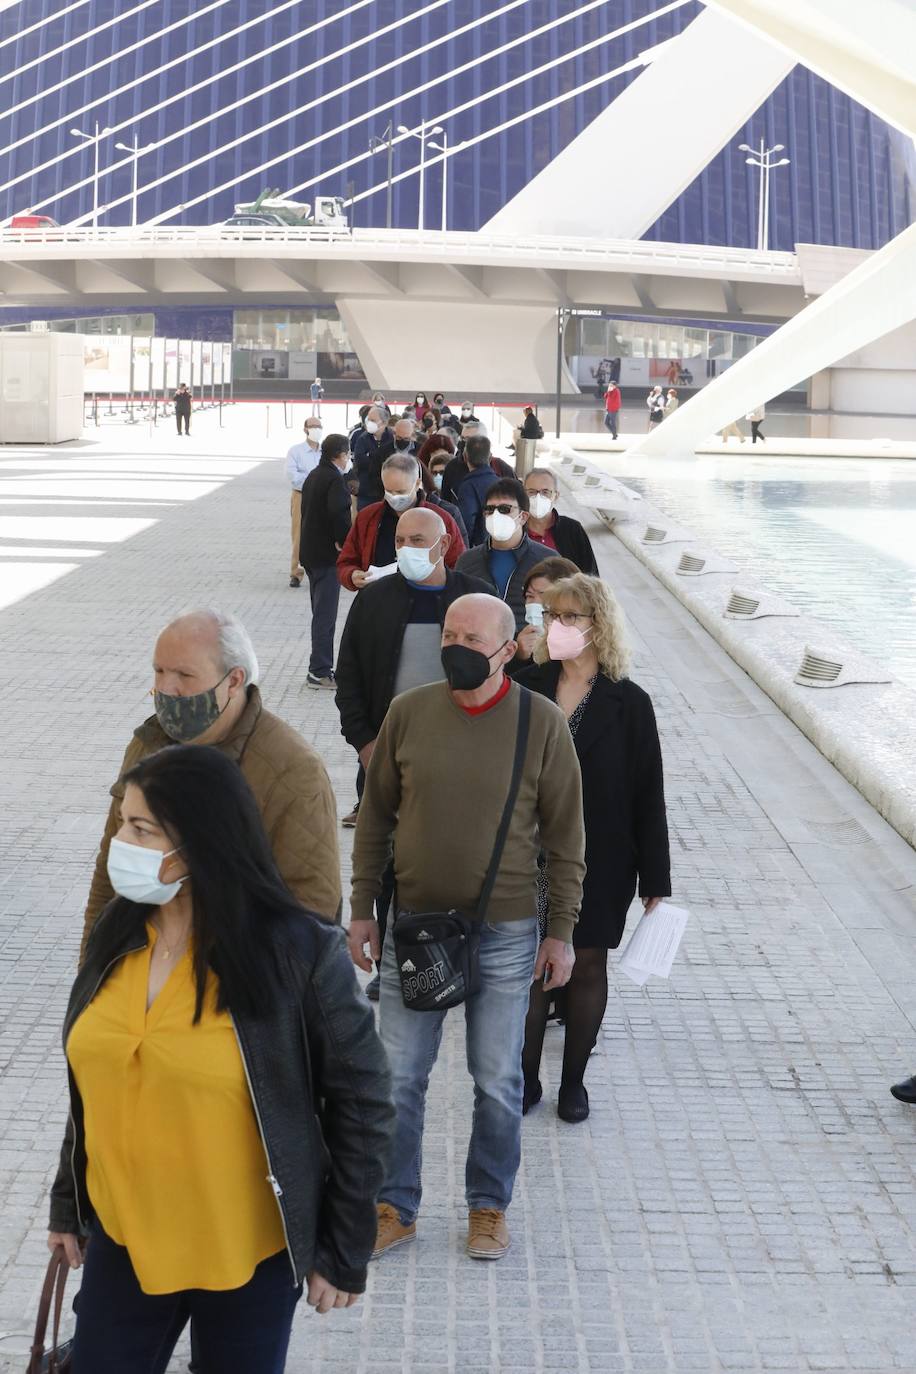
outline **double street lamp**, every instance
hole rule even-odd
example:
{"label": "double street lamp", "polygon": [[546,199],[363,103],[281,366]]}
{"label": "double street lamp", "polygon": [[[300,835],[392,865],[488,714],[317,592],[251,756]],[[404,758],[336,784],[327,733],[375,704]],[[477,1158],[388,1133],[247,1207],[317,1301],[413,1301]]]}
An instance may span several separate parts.
{"label": "double street lamp", "polygon": [[81,130],[74,128],[70,128],[71,135],[79,138],[93,145],[94,153],[93,196],[92,225],[96,229],[98,225],[99,195],[99,147],[101,139],[109,135],[113,131],[107,127],[100,129],[99,121],[95,121],[94,128],[94,134],[88,134]]}
{"label": "double street lamp", "polygon": [[752,155],[745,158],[746,164],[759,168],[761,172],[761,178],[758,205],[758,224],[757,249],[762,252],[766,251],[768,246],[769,200],[769,182],[770,172],[775,168],[790,164],[790,158],[782,158],[778,160],[771,160],[775,155],[784,151],[784,145],[780,144],[767,148],[764,139],[761,139],[759,149],[754,149],[745,144],[739,145],[739,150]]}
{"label": "double street lamp", "polygon": [[444,135],[445,131],[438,125],[430,126],[426,121],[422,121],[417,129],[410,129],[403,125],[398,126],[397,132],[402,135],[407,135],[415,137],[420,141],[419,188],[418,225],[419,230],[424,230],[424,210],[426,155],[427,140],[436,135]]}
{"label": "double street lamp", "polygon": [[152,150],[155,145],[149,144],[142,148],[139,145],[139,136],[135,133],[134,139],[131,145],[119,142],[115,144],[115,148],[131,154],[133,160],[132,175],[132,210],[131,225],[136,228],[138,220],[138,167],[139,157]]}

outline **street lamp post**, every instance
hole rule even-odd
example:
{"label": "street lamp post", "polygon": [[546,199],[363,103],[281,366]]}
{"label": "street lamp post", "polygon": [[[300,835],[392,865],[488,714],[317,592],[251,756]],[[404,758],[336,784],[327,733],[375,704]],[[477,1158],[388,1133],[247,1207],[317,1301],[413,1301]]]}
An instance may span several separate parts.
{"label": "street lamp post", "polygon": [[441,143],[429,142],[429,147],[434,150],[443,154],[442,167],[442,191],[441,214],[441,227],[443,234],[447,229],[448,174],[448,138],[447,133],[443,132],[441,138]]}
{"label": "street lamp post", "polygon": [[132,176],[132,216],[131,220],[132,226],[136,227],[138,220],[138,167],[139,157],[152,150],[153,144],[140,148],[138,136],[135,132],[133,145],[124,144],[119,142],[114,145],[116,149],[130,153],[133,159]]}
{"label": "street lamp post", "polygon": [[763,137],[757,150],[745,144],[739,145],[739,150],[752,155],[745,158],[746,164],[759,168],[761,172],[761,178],[758,202],[758,224],[757,247],[759,252],[767,251],[768,243],[769,209],[769,183],[770,173],[774,168],[789,165],[790,158],[782,158],[776,161],[770,161],[773,155],[784,151],[784,145],[778,144],[768,148]]}
{"label": "street lamp post", "polygon": [[70,129],[71,135],[82,139],[86,142],[94,144],[93,202],[92,224],[94,228],[98,228],[99,190],[99,147],[101,139],[111,133],[111,129],[107,127],[100,129],[99,123],[96,119],[94,126],[95,132],[93,136],[75,128]]}
{"label": "street lamp post", "polygon": [[417,129],[410,129],[402,125],[398,125],[398,133],[415,137],[420,141],[419,190],[418,219],[418,228],[422,231],[424,227],[424,211],[426,152],[426,142],[431,136],[444,134],[444,130],[438,124],[430,128],[424,120]]}
{"label": "street lamp post", "polygon": [[387,148],[387,186],[386,209],[386,225],[387,229],[392,229],[393,181],[393,123],[389,120],[388,124],[381,137],[371,136],[369,143],[370,152],[377,153]]}

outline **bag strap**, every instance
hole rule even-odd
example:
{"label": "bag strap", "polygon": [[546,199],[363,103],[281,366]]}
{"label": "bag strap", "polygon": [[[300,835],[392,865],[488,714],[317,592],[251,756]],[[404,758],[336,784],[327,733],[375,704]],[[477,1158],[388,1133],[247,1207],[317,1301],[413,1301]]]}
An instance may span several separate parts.
{"label": "bag strap", "polygon": [[531,695],[529,690],[519,685],[520,698],[515,751],[509,790],[497,832],[492,853],[474,919],[484,922],[487,912],[518,794],[528,742],[531,710]]}
{"label": "bag strap", "polygon": [[50,1353],[49,1374],[60,1374],[60,1368],[58,1354],[60,1325],[66,1285],[69,1274],[69,1264],[63,1251],[60,1256],[55,1293],[52,1335],[52,1344]]}
{"label": "bag strap", "polygon": [[52,1252],[47,1268],[39,1303],[29,1366],[27,1374],[36,1374],[40,1371],[45,1351],[45,1340],[52,1299],[57,1288],[57,1299],[55,1317],[55,1345],[63,1297],[63,1286],[66,1281],[66,1271],[68,1267],[63,1246],[59,1246]]}

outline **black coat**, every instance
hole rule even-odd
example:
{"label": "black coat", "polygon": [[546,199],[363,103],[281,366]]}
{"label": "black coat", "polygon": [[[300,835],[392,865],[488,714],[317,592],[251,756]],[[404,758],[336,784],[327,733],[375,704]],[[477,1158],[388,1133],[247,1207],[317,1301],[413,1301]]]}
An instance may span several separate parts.
{"label": "black coat", "polygon": [[[463,457],[463,441],[459,441],[458,451],[443,470],[443,483],[441,493],[446,500],[457,504],[457,492],[462,482],[467,478],[469,471]],[[494,482],[505,477],[517,477],[515,470],[503,460],[497,457],[491,457],[489,465],[494,473]]]}
{"label": "black coat", "polygon": [[544,435],[543,429],[536,415],[532,414],[526,416],[520,428],[520,437],[527,439],[542,439]]}
{"label": "black coat", "polygon": [[[622,938],[627,912],[638,885],[640,896],[667,896],[671,894],[669,846],[664,794],[662,760],[653,707],[648,694],[627,678],[616,683],[599,673],[574,740],[582,774],[587,866],[579,924],[574,937],[579,948],[617,948]],[[519,683],[555,701],[561,664],[552,662],[542,665],[532,665],[514,675]]]}
{"label": "black coat", "polygon": [[[405,630],[414,596],[431,594],[417,591],[398,573],[362,588],[350,608],[341,639],[335,673],[337,685],[336,702],[341,717],[341,732],[356,751],[376,738],[391,701]],[[439,599],[438,614],[441,625],[448,606],[459,596],[472,593],[492,593],[492,587],[476,578],[446,569],[446,584]]]}
{"label": "black coat", "polygon": [[184,392],[176,391],[173,397],[173,402],[176,415],[190,415],[192,398],[190,391]]}
{"label": "black coat", "polygon": [[[394,1119],[387,1062],[367,1003],[357,987],[342,931],[303,910],[301,916],[279,917],[264,936],[274,944],[279,981],[269,1017],[231,1012],[283,1225],[290,1262],[298,1283],[313,1268],[344,1291],[362,1292],[377,1228],[376,1201],[383,1182]],[[64,1046],[75,1022],[122,957],[149,944],[145,924],[150,908],[116,900],[105,909],[91,932],[84,962],[72,987],[64,1028]],[[50,1230],[86,1234],[92,1211],[86,1185],[87,1160],[82,1100],[71,1072],[69,1120],[51,1197]],[[224,1206],[231,1212],[237,1201],[227,1195]]]}
{"label": "black coat", "polygon": [[329,459],[321,458],[316,468],[308,475],[302,489],[302,506],[299,562],[307,570],[336,565],[338,554],[349,532],[351,524],[350,494],[342,470]]}
{"label": "black coat", "polygon": [[[557,513],[549,531],[557,546],[557,553],[575,564],[583,573],[594,576],[599,576],[598,565],[588,536],[582,524],[574,518]],[[553,552],[549,547],[542,546],[544,558],[552,556]]]}

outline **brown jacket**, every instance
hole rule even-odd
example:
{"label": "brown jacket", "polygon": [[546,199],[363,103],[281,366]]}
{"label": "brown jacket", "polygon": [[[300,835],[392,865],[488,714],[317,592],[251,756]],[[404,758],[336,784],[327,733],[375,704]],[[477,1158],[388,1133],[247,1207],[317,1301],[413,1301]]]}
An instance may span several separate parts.
{"label": "brown jacket", "polygon": [[[340,920],[341,891],[336,804],[328,775],[319,756],[292,727],[264,709],[257,686],[248,689],[248,702],[233,733],[215,747],[238,762],[254,794],[281,874],[296,897],[310,910],[330,920]],[[100,912],[113,897],[106,866],[110,842],[120,826],[119,807],[125,791],[119,778],[139,761],[171,743],[153,715],[137,729],[126,751],[118,779],[111,789],[112,803],[96,862],[85,915],[80,958],[82,962],[88,936]]]}

